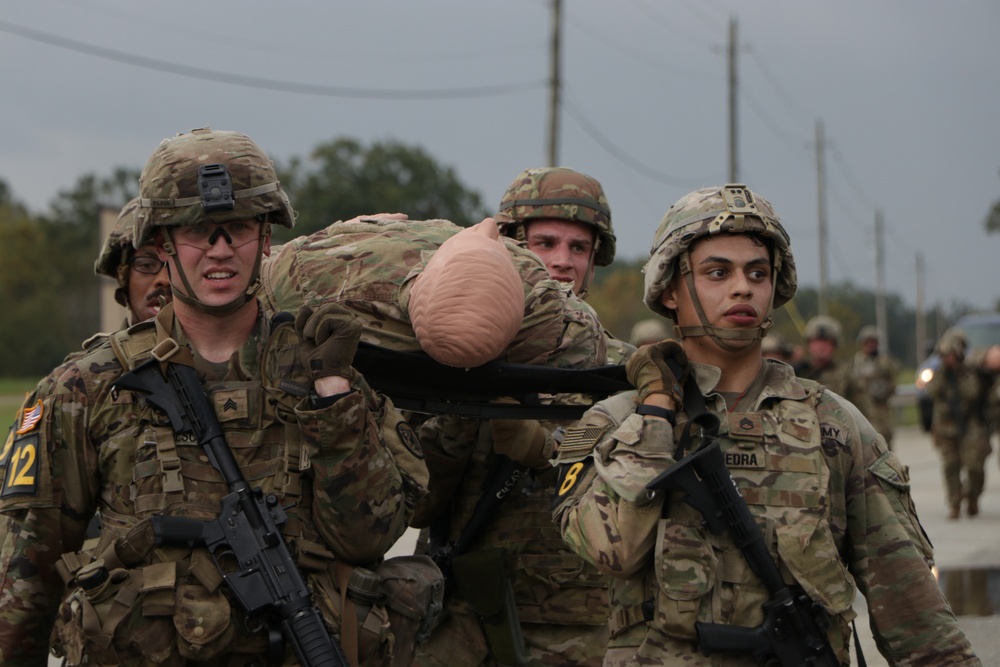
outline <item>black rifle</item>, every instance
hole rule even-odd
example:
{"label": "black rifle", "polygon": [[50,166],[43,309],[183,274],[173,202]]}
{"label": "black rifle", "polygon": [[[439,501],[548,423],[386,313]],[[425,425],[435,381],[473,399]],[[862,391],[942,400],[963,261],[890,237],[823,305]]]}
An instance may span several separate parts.
{"label": "black rifle", "polygon": [[503,455],[497,455],[497,467],[476,504],[471,517],[456,541],[450,543],[442,544],[433,537],[427,551],[444,575],[449,588],[453,582],[453,574],[452,563],[455,558],[466,553],[471,545],[479,538],[486,525],[492,520],[500,506],[522,477],[530,473],[529,468],[523,466]]}
{"label": "black rifle", "polygon": [[[715,535],[727,530],[752,570],[765,584],[770,598],[763,604],[764,620],[757,628],[696,622],[697,637],[704,655],[720,652],[752,654],[760,666],[769,667],[840,667],[825,631],[828,622],[823,609],[800,590],[793,591],[784,581],[764,542],[762,533],[726,466],[721,448],[714,436],[718,429],[718,417],[704,412],[695,419],[703,428],[702,436],[707,438],[702,447],[681,459],[647,485],[648,489],[660,492],[683,492],[682,500],[701,513],[709,530]],[[665,497],[664,512],[668,510]]]}
{"label": "black rifle", "polygon": [[[278,618],[281,633],[292,646],[302,667],[347,667],[347,662],[340,648],[327,631],[319,610],[312,604],[310,590],[298,569],[279,530],[288,518],[274,495],[265,496],[259,487],[251,489],[231,452],[214,409],[208,399],[193,367],[181,363],[165,362],[165,376],[157,359],[150,359],[120,377],[114,384],[115,389],[126,389],[144,394],[148,402],[166,414],[175,433],[191,433],[205,449],[213,466],[220,471],[230,491],[221,501],[221,510],[217,519],[205,521],[185,517],[159,516],[151,517],[157,543],[205,547],[210,551],[230,591],[250,618]],[[279,641],[272,637],[271,652],[275,654]],[[223,560],[237,568],[227,572],[223,567]]]}

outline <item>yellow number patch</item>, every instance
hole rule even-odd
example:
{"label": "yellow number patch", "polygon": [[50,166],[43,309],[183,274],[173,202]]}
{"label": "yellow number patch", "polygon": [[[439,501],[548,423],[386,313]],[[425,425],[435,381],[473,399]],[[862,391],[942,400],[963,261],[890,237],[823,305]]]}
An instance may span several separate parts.
{"label": "yellow number patch", "polygon": [[559,477],[560,485],[557,495],[561,497],[571,492],[579,480],[581,474],[589,462],[589,458],[587,461],[576,462],[572,464],[561,466]]}
{"label": "yellow number patch", "polygon": [[38,453],[39,436],[38,434],[14,440],[6,468],[6,473],[0,498],[7,498],[12,496],[35,495],[37,488],[37,477],[39,460]]}

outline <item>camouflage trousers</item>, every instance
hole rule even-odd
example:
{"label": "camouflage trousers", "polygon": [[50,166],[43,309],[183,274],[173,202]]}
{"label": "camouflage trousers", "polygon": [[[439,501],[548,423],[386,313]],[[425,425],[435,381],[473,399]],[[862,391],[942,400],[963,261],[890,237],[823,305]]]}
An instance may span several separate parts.
{"label": "camouflage trousers", "polygon": [[984,490],[985,482],[985,462],[992,450],[988,437],[968,437],[964,438],[943,436],[935,434],[933,440],[941,458],[942,470],[948,508],[958,507],[963,499],[978,499]]}

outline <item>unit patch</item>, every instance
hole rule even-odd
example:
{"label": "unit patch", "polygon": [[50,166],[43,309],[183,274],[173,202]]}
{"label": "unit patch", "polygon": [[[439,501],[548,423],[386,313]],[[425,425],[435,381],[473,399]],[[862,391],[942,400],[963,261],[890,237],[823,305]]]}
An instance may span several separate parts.
{"label": "unit patch", "polygon": [[396,427],[396,431],[405,447],[415,456],[420,459],[424,459],[424,454],[422,450],[422,446],[416,433],[412,427],[406,421],[400,421]]}
{"label": "unit patch", "polygon": [[589,457],[581,461],[569,464],[560,465],[558,479],[558,490],[557,495],[560,499],[572,492],[583,475],[585,471],[594,461]]}

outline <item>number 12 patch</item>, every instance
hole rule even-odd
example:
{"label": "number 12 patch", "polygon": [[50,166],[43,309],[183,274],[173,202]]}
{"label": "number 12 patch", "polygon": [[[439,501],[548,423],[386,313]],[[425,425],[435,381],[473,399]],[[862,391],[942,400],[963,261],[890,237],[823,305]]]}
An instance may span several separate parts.
{"label": "number 12 patch", "polygon": [[8,445],[12,448],[7,454],[6,463],[6,471],[0,498],[5,498],[16,496],[35,495],[37,491],[37,476],[39,463],[38,448],[40,436],[37,433],[15,439]]}

